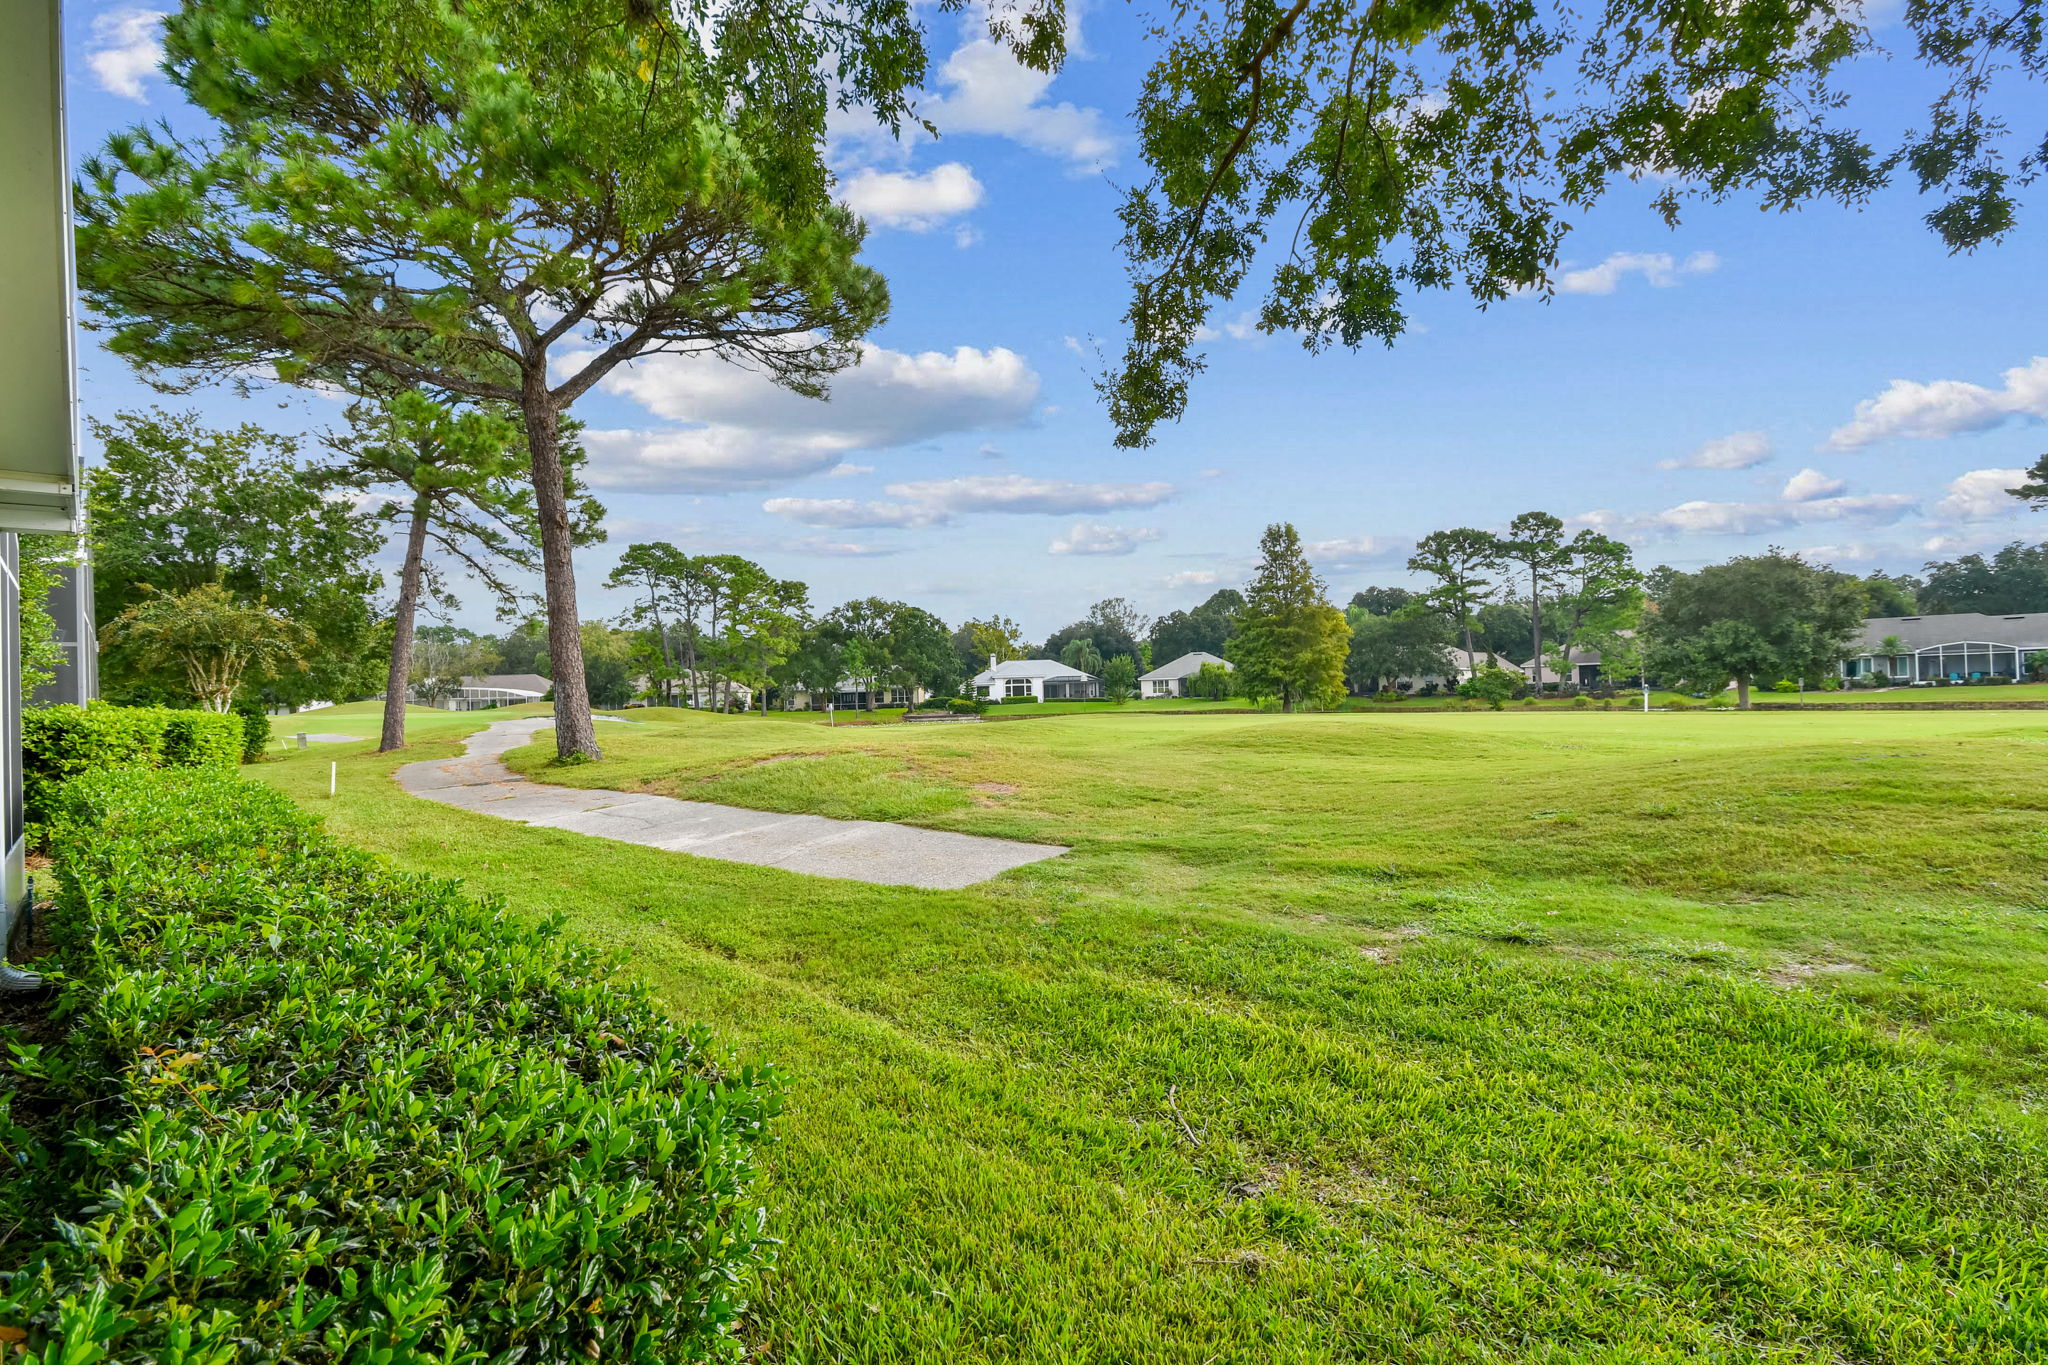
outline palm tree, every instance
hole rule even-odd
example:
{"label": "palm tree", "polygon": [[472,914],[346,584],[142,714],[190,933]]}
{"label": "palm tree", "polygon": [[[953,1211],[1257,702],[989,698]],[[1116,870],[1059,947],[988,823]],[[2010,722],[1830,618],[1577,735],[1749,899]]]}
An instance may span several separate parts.
{"label": "palm tree", "polygon": [[1899,635],[1893,634],[1882,638],[1877,647],[1878,654],[1886,659],[1886,673],[1888,680],[1896,674],[1898,657],[1906,653],[1905,644]]}
{"label": "palm tree", "polygon": [[248,670],[306,669],[305,654],[314,644],[314,634],[306,627],[261,605],[240,602],[216,580],[179,594],[154,591],[101,628],[102,645],[125,644],[135,647],[144,667],[177,666],[184,670],[189,688],[204,710],[226,713]]}

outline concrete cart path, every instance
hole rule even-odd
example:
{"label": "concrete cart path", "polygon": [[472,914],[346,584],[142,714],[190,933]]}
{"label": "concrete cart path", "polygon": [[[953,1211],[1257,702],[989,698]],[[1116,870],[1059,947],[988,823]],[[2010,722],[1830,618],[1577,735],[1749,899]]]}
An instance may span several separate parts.
{"label": "concrete cart path", "polygon": [[879,884],[951,890],[973,885],[1009,869],[1064,854],[1067,848],[874,822],[774,813],[654,795],[562,787],[533,782],[506,769],[500,755],[527,744],[536,731],[554,727],[551,716],[501,721],[466,739],[464,757],[404,765],[394,774],[402,788],[418,797],[526,823],[717,859]]}

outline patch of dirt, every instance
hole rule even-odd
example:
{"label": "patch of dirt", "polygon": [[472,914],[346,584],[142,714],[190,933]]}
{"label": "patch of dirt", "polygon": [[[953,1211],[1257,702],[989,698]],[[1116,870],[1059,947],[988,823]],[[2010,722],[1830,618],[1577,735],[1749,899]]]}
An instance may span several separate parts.
{"label": "patch of dirt", "polygon": [[1872,969],[1857,963],[1842,961],[1812,963],[1806,962],[1789,963],[1767,972],[1765,977],[1775,985],[1786,988],[1803,985],[1816,977],[1868,973]]}
{"label": "patch of dirt", "polygon": [[975,791],[998,795],[1008,795],[1015,794],[1018,789],[1015,784],[1000,782],[980,782],[972,784]]}
{"label": "patch of dirt", "polygon": [[824,753],[794,753],[769,756],[755,760],[752,766],[761,766],[801,759],[823,758],[829,756]]}
{"label": "patch of dirt", "polygon": [[1359,955],[1371,962],[1384,965],[1396,960],[1399,954],[1395,949],[1373,945],[1363,945],[1358,948]]}

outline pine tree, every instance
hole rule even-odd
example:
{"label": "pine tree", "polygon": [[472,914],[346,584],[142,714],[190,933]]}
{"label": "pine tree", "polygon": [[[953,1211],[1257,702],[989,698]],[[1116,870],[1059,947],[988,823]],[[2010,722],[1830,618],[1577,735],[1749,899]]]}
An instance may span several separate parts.
{"label": "pine tree", "polygon": [[1254,698],[1278,697],[1283,711],[1292,713],[1297,703],[1319,706],[1335,704],[1342,696],[1350,629],[1342,613],[1327,600],[1327,586],[1306,560],[1296,529],[1289,522],[1269,525],[1261,540],[1261,562],[1247,590],[1241,627],[1228,648],[1243,692]]}
{"label": "pine tree", "polygon": [[[183,140],[156,126],[119,131],[83,168],[76,197],[80,291],[109,324],[110,348],[150,371],[235,378],[266,369],[288,381],[337,380],[354,393],[408,386],[519,410],[539,525],[560,754],[598,755],[585,684],[573,562],[574,514],[565,492],[564,427],[572,404],[623,364],[674,351],[739,361],[797,392],[818,397],[888,310],[884,282],[856,260],[865,230],[834,198],[819,154],[828,100],[815,72],[833,62],[802,14],[743,8],[700,31],[664,8],[607,23],[581,0],[366,0],[207,0],[166,19],[166,75],[215,120],[207,138]],[[917,67],[877,73],[857,65],[878,31],[901,29],[904,15],[875,14],[876,31],[850,20],[842,69],[882,111]]]}

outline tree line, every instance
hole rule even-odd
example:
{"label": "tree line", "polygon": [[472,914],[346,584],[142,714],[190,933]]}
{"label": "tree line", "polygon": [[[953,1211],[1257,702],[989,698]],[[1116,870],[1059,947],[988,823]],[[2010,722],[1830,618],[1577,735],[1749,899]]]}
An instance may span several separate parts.
{"label": "tree line", "polygon": [[[780,578],[747,557],[651,542],[628,545],[605,581],[630,601],[616,621],[578,621],[577,689],[601,707],[637,700],[729,711],[796,690],[823,697],[850,686],[870,707],[895,688],[951,696],[992,661],[1048,657],[1100,678],[1113,699],[1134,695],[1138,674],[1195,651],[1230,661],[1197,677],[1196,692],[1272,698],[1285,709],[1378,693],[1403,678],[1463,682],[1491,666],[1536,660],[1568,680],[1574,654],[1596,654],[1609,680],[1649,674],[1706,691],[1825,676],[1865,618],[1945,611],[2004,613],[2048,608],[2048,547],[2023,544],[1926,564],[1921,574],[1847,575],[1776,550],[1685,574],[1666,565],[1640,571],[1622,542],[1532,511],[1497,532],[1465,527],[1424,535],[1408,562],[1421,586],[1366,586],[1337,609],[1289,524],[1268,527],[1251,581],[1155,619],[1114,596],[1036,642],[1001,613],[951,626],[914,604],[871,596],[818,610],[805,583]],[[541,565],[536,501],[518,473],[517,417],[485,408],[460,409],[409,392],[348,407],[343,428],[311,443],[246,425],[211,431],[190,414],[136,411],[90,425],[102,448],[87,480],[106,695],[127,702],[270,706],[386,694],[385,748],[404,744],[403,700],[438,700],[467,677],[499,671],[561,678],[545,597],[521,586]],[[483,588],[507,628],[496,636],[417,621],[459,608],[449,573],[458,567]],[[563,490],[579,545],[602,540],[602,510],[580,486],[581,447],[565,435]],[[60,555],[60,538],[37,539],[24,567],[41,584]],[[400,551],[394,598],[370,561],[389,545]],[[29,621],[29,669],[47,668],[43,618]]]}

